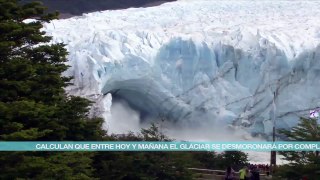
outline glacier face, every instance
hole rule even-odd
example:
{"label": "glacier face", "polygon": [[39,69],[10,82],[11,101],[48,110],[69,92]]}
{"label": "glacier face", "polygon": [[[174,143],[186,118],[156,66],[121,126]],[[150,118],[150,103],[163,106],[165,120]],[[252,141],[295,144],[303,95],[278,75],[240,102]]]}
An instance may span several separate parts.
{"label": "glacier face", "polygon": [[67,64],[71,66],[65,75],[74,76],[73,85],[67,88],[68,93],[86,97],[96,102],[92,111],[95,115],[103,115],[106,119],[110,118],[112,98],[121,98],[144,115],[143,119],[164,115],[172,121],[181,125],[195,126],[227,126],[242,127],[253,133],[270,134],[273,116],[275,113],[277,128],[289,128],[296,124],[299,116],[309,116],[309,111],[320,106],[320,23],[320,2],[316,1],[220,1],[201,0],[197,1],[182,1],[167,3],[157,7],[143,8],[132,8],[123,10],[96,12],[73,18],[53,21],[45,26],[44,30],[53,37],[53,41],[65,43],[69,53],[69,60]]}

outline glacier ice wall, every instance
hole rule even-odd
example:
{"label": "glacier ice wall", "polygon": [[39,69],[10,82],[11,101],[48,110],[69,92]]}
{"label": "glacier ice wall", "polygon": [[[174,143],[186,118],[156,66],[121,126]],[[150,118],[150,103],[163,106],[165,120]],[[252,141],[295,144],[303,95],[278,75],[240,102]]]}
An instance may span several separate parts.
{"label": "glacier ice wall", "polygon": [[241,126],[253,133],[270,134],[273,114],[276,114],[277,128],[288,128],[295,125],[299,116],[308,116],[310,110],[320,106],[320,23],[320,2],[315,1],[199,1],[180,1],[166,4],[156,7],[98,12],[63,20],[57,20],[45,25],[45,32],[53,37],[53,41],[65,43],[70,53],[68,63],[71,67],[64,75],[74,76],[73,85],[66,89],[69,93],[86,97],[96,101],[92,111],[96,115],[103,115],[107,120],[110,115],[111,97],[121,97],[147,117],[164,115],[175,123],[201,126],[210,124],[216,126]]}

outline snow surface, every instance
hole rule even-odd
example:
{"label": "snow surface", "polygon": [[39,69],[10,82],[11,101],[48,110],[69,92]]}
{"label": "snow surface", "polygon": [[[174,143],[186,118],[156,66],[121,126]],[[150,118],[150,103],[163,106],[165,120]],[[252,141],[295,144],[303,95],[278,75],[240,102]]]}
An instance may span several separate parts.
{"label": "snow surface", "polygon": [[[112,96],[121,97],[147,117],[165,115],[173,122],[181,125],[214,127],[232,129],[243,129],[254,134],[271,135],[273,114],[275,114],[277,128],[289,128],[296,125],[299,116],[309,115],[309,111],[320,106],[320,5],[320,1],[212,1],[198,0],[167,3],[155,7],[97,12],[73,18],[53,21],[44,27],[47,34],[53,36],[53,41],[65,43],[70,53],[68,65],[72,67],[64,74],[74,76],[74,85],[67,88],[69,93],[86,97],[96,101],[92,111],[93,115],[103,115],[108,123],[111,112]],[[274,91],[276,96],[273,103]]]}

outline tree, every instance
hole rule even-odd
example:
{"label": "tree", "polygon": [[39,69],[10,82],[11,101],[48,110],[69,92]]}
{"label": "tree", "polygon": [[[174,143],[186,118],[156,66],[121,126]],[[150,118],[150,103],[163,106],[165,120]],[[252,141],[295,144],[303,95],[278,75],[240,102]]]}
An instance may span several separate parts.
{"label": "tree", "polygon": [[[98,140],[102,139],[105,133],[101,128],[102,123],[102,119],[98,118],[89,118],[88,113],[90,102],[84,98],[70,96],[65,93],[64,89],[69,83],[72,77],[63,77],[61,74],[69,67],[65,65],[67,52],[63,44],[50,44],[51,37],[45,36],[45,32],[41,31],[42,24],[51,20],[57,17],[58,13],[48,14],[43,13],[45,9],[40,3],[35,2],[22,5],[16,0],[0,0],[0,141],[34,141],[43,140],[47,141],[56,140]],[[49,152],[0,152],[0,168],[1,170],[0,179],[15,179],[19,178],[28,179],[44,179],[48,177],[55,179],[72,179],[77,177],[79,179],[90,179],[93,171],[91,167],[93,153],[77,153],[65,152],[61,153]],[[36,19],[30,22],[26,22],[27,19]]]}
{"label": "tree", "polygon": [[248,164],[248,156],[246,153],[239,151],[228,151],[220,153],[212,152],[198,152],[193,155],[195,159],[195,160],[200,162],[204,168],[211,169],[225,169],[229,166],[231,166],[236,169],[238,169],[243,166]]}
{"label": "tree", "polygon": [[[95,119],[92,121],[87,117],[89,101],[78,97],[70,97],[65,94],[64,89],[69,83],[71,77],[62,77],[61,73],[65,71],[68,67],[65,65],[67,53],[63,44],[47,44],[52,39],[40,30],[43,23],[57,17],[57,14],[44,14],[45,8],[39,3],[34,2],[29,4],[21,5],[15,0],[0,0],[0,107],[0,140],[88,140],[96,138],[104,133],[100,130],[97,131],[97,127],[102,123],[102,119]],[[29,23],[25,23],[25,19],[36,18],[37,20]],[[86,124],[95,124],[95,127],[87,128]],[[88,133],[83,134],[83,130]]]}
{"label": "tree", "polygon": [[222,160],[220,161],[224,164],[222,164],[221,168],[225,168],[229,166],[233,166],[240,167],[245,165],[248,164],[248,155],[246,153],[239,151],[227,151],[223,153],[220,156]]}
{"label": "tree", "polygon": [[217,156],[218,156],[216,152],[194,152],[193,154],[193,158],[201,163],[200,166],[202,166],[202,168],[211,169],[215,169],[219,168],[218,165],[220,161],[218,161]]}
{"label": "tree", "polygon": [[148,141],[170,141],[170,139],[161,132],[160,131],[159,127],[156,124],[152,123],[150,127],[147,129],[142,128],[141,133],[142,137],[143,135],[143,140]]}
{"label": "tree", "polygon": [[[94,166],[96,170],[95,174],[102,179],[165,179],[169,180],[180,179],[191,179],[191,172],[186,168],[190,167],[190,161],[194,160],[190,154],[191,153],[169,152],[98,152],[95,158]],[[112,140],[119,141],[166,141],[170,139],[159,131],[159,127],[155,124],[151,124],[150,128],[145,128],[138,134],[129,133],[124,135],[112,136]]]}
{"label": "tree", "polygon": [[[280,152],[281,155],[283,155],[284,159],[290,163],[282,167],[281,170],[278,170],[278,174],[281,176],[286,177],[293,179],[299,179],[303,176],[307,176],[310,179],[320,179],[320,160],[319,151],[310,151],[306,152],[292,151],[287,152]],[[289,130],[285,130],[283,129],[279,131],[279,132],[287,137],[289,141],[320,141],[320,125],[316,119],[299,118],[301,119],[297,126]]]}

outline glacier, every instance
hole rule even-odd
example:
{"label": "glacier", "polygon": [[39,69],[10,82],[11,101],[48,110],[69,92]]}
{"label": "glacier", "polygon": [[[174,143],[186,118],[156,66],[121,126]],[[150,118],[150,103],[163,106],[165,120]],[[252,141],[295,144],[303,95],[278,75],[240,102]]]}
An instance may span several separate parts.
{"label": "glacier", "polygon": [[112,114],[111,107],[114,99],[121,99],[140,112],[142,122],[162,116],[178,126],[195,127],[216,127],[216,129],[242,129],[253,134],[262,134],[270,137],[274,117],[278,128],[289,128],[296,125],[300,116],[308,116],[310,110],[320,107],[320,10],[320,1],[222,1],[201,0],[197,1],[180,1],[168,3],[155,7],[95,12],[72,18],[54,21],[44,25],[44,31],[53,38],[53,42],[64,43],[69,52],[67,64],[71,67],[63,74],[74,77],[72,86],[66,88],[68,93],[85,97],[95,102],[91,111],[92,115],[103,116],[107,123]]}

